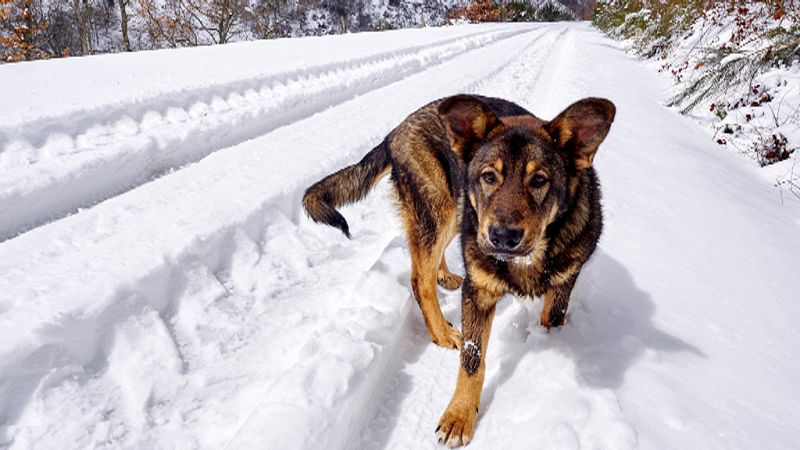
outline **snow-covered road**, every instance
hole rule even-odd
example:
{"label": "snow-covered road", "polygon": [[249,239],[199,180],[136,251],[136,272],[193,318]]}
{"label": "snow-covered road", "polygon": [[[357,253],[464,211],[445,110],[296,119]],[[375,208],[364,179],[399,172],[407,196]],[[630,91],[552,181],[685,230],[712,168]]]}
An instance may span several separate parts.
{"label": "snow-covered road", "polygon": [[[361,157],[410,112],[432,99],[464,91],[508,98],[549,119],[578,97],[605,96],[617,104],[617,119],[595,162],[603,186],[606,227],[598,251],[579,277],[565,327],[547,332],[536,324],[541,302],[500,302],[488,351],[487,378],[473,448],[793,448],[800,437],[798,363],[800,266],[800,201],[783,197],[749,163],[717,149],[701,128],[660,105],[663,87],[653,73],[585,24],[495,24],[240,44],[208,48],[106,56],[0,66],[0,83],[28,81],[24,90],[1,94],[0,159],[0,242],[0,448],[436,448],[433,430],[454,388],[459,355],[431,344],[409,287],[409,256],[385,181],[361,203],[343,209],[354,236],[348,242],[337,230],[311,223],[300,210],[303,188],[323,175]],[[449,321],[459,323],[460,294],[439,292]],[[457,243],[447,253],[451,267],[463,272]],[[87,79],[82,73],[112,74],[131,66],[129,76]]]}

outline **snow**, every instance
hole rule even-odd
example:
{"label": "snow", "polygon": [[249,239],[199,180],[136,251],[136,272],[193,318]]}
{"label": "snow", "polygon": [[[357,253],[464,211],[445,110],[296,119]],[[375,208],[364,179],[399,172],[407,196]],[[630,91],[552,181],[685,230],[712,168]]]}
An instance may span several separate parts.
{"label": "snow", "polygon": [[745,57],[745,55],[741,53],[731,53],[720,60],[719,64],[721,65],[725,65],[729,63]]}
{"label": "snow", "polygon": [[[385,180],[363,202],[344,208],[354,239],[308,221],[299,200],[308,184],[360,157],[408,114],[431,99],[463,91],[506,97],[549,119],[581,96],[605,96],[617,104],[617,119],[594,161],[603,185],[605,226],[599,249],[578,279],[564,327],[548,331],[536,324],[541,302],[504,299],[499,305],[488,350],[486,380],[473,448],[763,448],[794,448],[798,438],[796,342],[800,342],[796,268],[800,262],[800,200],[780,194],[756,169],[733,154],[718,151],[701,126],[661,106],[665,84],[587,23],[474,26],[264,42],[0,66],[0,81],[31,80],[16,92],[3,93],[2,104],[29,105],[26,113],[2,129],[1,179],[23,180],[3,186],[42,186],[20,189],[17,203],[0,203],[7,239],[0,246],[0,446],[13,448],[94,447],[189,448],[436,448],[434,429],[455,385],[459,354],[432,345],[409,286],[409,255]],[[123,66],[138,74],[122,80],[99,76],[71,100],[31,100],[40,92],[60,90],[45,78],[76,86],[88,81],[78,74],[112,72]],[[118,124],[128,110],[130,138],[163,143],[129,147],[118,136],[86,131]],[[11,158],[23,141],[66,150],[35,161]],[[439,292],[447,320],[459,324],[460,293]],[[57,142],[84,139],[103,148],[91,156]],[[19,215],[57,195],[69,208],[40,207],[34,220]],[[278,98],[271,81],[295,79],[301,82]],[[450,268],[463,274],[457,243],[446,251]],[[242,78],[258,79],[268,88],[243,84]],[[127,161],[139,152],[149,154],[139,164]],[[173,160],[160,154],[174,150],[185,155]],[[217,70],[207,70],[213,58],[223,58]],[[102,159],[111,165],[89,176]],[[196,104],[208,105],[200,115],[190,113]]]}
{"label": "snow", "polygon": [[[409,44],[408,31],[381,33],[375,39],[355,41],[351,38],[287,40],[235,44],[219,58],[220,50],[215,47],[198,59],[197,49],[185,52],[167,51],[138,53],[120,61],[118,55],[55,61],[53,72],[36,70],[37,64],[11,65],[6,77],[14,85],[32,84],[32,88],[11,91],[7,102],[12,107],[0,112],[0,147],[0,165],[7,174],[0,182],[0,208],[11,212],[0,218],[0,238],[7,238],[41,224],[130,189],[177,166],[196,161],[214,151],[250,139],[365,92],[390,83],[425,67],[434,66],[476,47],[517,34],[525,28],[498,29],[492,24],[479,27],[464,27],[447,34],[440,29],[420,31],[418,39]],[[265,44],[271,44],[268,59],[263,57]],[[99,83],[103,77],[114,79],[114,83]],[[340,48],[347,48],[350,54],[344,58]],[[87,71],[94,75],[88,77],[78,75]],[[133,71],[123,68],[135,63]]]}

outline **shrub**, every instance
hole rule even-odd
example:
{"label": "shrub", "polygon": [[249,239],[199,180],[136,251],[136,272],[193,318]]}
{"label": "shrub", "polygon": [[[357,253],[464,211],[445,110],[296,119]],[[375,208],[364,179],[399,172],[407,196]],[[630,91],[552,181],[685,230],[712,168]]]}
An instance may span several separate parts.
{"label": "shrub", "polygon": [[514,1],[501,3],[489,0],[475,0],[471,3],[463,7],[457,7],[452,10],[449,16],[450,20],[466,20],[471,23],[490,22],[546,22],[576,20],[576,16],[564,7],[552,2],[546,2],[536,6],[526,2]]}

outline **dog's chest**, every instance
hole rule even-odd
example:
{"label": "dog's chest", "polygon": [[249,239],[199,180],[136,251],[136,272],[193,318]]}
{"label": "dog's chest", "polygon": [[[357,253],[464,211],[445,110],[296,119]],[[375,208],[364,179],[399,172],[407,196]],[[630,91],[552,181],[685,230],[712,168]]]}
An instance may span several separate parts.
{"label": "dog's chest", "polygon": [[543,295],[544,291],[544,279],[546,276],[546,270],[543,262],[544,258],[529,255],[525,257],[516,258],[508,264],[509,283],[517,295],[533,297]]}

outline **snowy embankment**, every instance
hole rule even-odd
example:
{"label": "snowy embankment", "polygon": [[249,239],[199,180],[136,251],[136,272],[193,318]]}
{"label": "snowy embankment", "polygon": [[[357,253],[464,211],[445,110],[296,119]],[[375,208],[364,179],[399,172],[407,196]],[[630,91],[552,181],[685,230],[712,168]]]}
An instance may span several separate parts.
{"label": "snowy embankment", "polygon": [[[672,90],[677,94],[702,77],[709,77],[709,72],[724,72],[718,78],[731,81],[719,83],[725,88],[715,90],[695,107],[687,110],[688,114],[714,133],[713,140],[723,148],[734,151],[754,160],[764,167],[761,173],[788,195],[800,196],[800,169],[797,165],[800,147],[800,64],[787,62],[777,63],[778,58],[758,69],[759,56],[794,49],[798,53],[798,41],[780,34],[790,30],[796,34],[799,25],[797,15],[788,15],[777,21],[772,15],[769,4],[750,4],[734,13],[717,4],[704,20],[697,20],[686,35],[676,38],[676,46],[662,66],[664,69],[677,68],[678,79],[684,79]],[[708,54],[727,54],[718,64],[689,71],[687,67],[698,66]],[[738,73],[738,77],[723,75],[727,73]]]}
{"label": "snowy embankment", "polygon": [[[800,146],[800,65],[798,59],[800,17],[793,4],[780,14],[774,9],[780,4],[765,2],[745,2],[733,8],[734,3],[714,2],[702,7],[698,4],[683,4],[657,12],[647,9],[628,14],[622,24],[608,30],[610,35],[625,39],[622,45],[634,53],[648,57],[649,63],[674,85],[665,94],[665,101],[698,122],[709,131],[710,139],[721,149],[736,152],[764,167],[761,173],[785,194],[800,197],[800,169],[797,165]],[[606,10],[599,22],[614,20],[611,13]],[[668,20],[673,26],[665,26]]]}
{"label": "snowy embankment", "polygon": [[[606,96],[618,105],[618,118],[596,159],[605,194],[606,230],[599,249],[577,284],[566,326],[548,333],[536,325],[540,303],[504,301],[499,307],[488,355],[487,379],[473,448],[633,448],[755,448],[766,442],[789,449],[800,435],[792,425],[800,420],[792,401],[800,392],[794,380],[800,368],[793,358],[800,310],[792,303],[800,287],[793,269],[800,261],[800,203],[780,204],[778,193],[744,162],[715,150],[699,126],[658,105],[663,94],[651,73],[585,24],[453,27],[57,61],[0,67],[0,81],[21,76],[23,70],[85,83],[58,65],[72,63],[74,75],[95,66],[111,72],[128,57],[164,71],[170,81],[151,82],[144,66],[134,78],[94,80],[99,94],[52,102],[28,103],[42,83],[7,98],[32,107],[21,120],[2,130],[1,178],[29,176],[17,204],[30,204],[53,183],[73,204],[23,220],[4,203],[0,217],[11,234],[83,206],[103,201],[0,242],[0,444],[12,447],[281,448],[435,448],[433,429],[453,390],[459,355],[431,345],[408,285],[409,260],[385,181],[362,203],[344,209],[355,237],[348,242],[335,230],[310,223],[300,209],[300,194],[311,181],[360,157],[409,113],[429,100],[462,91],[507,97],[548,119],[578,97]],[[119,122],[144,121],[157,116],[158,127],[132,126],[144,141],[118,139]],[[441,294],[447,320],[459,323],[459,293]],[[290,61],[289,75],[276,73],[270,63],[244,63],[254,55]],[[447,251],[452,268],[460,266],[456,244]],[[79,117],[69,127],[45,117]],[[124,164],[123,154],[144,160],[145,165]],[[54,168],[75,156],[76,170]],[[101,175],[83,177],[83,172],[102,166]],[[40,149],[66,149],[61,158]],[[126,181],[108,187],[117,174]]]}
{"label": "snowy embankment", "polygon": [[214,48],[206,53],[170,51],[130,55],[125,59],[113,56],[56,61],[50,71],[37,70],[35,65],[21,64],[9,67],[6,80],[16,86],[35,84],[38,89],[10,91],[7,108],[0,114],[0,166],[7,175],[0,182],[0,209],[9,211],[0,218],[0,240],[122,192],[178,166],[199,160],[211,152],[255,137],[336,104],[452,58],[460,54],[519,33],[520,29],[500,29],[492,25],[447,33],[439,29],[427,30],[410,39],[407,32],[389,33],[367,41],[344,36],[327,40],[309,39],[303,45],[293,40],[232,45],[225,54]]}

